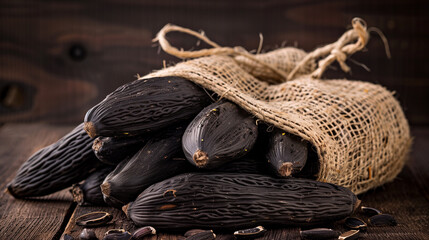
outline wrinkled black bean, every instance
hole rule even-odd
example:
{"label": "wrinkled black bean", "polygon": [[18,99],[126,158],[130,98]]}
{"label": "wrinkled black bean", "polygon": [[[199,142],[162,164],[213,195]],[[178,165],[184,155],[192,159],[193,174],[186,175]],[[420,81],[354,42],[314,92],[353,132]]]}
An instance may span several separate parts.
{"label": "wrinkled black bean", "polygon": [[199,168],[210,169],[216,168],[226,163],[239,158],[247,154],[253,147],[257,138],[258,132],[254,117],[235,104],[227,101],[219,101],[208,106],[201,111],[192,121],[187,127],[182,139],[182,145],[183,151],[188,161],[195,166]]}
{"label": "wrinkled black bean", "polygon": [[360,202],[351,191],[345,188],[331,184],[307,179],[275,178],[258,174],[203,172],[205,173],[189,173],[176,176],[152,185],[145,190],[131,203],[124,210],[130,219],[138,226],[150,225],[160,229],[187,229],[191,228],[228,229],[235,229],[245,228],[258,224],[266,226],[271,225],[302,226],[336,221],[347,217],[354,211],[355,205]]}
{"label": "wrinkled black bean", "polygon": [[119,87],[102,101],[88,111],[85,116],[85,129],[91,138],[99,136],[127,136],[151,133],[180,122],[190,120],[196,116],[204,107],[210,104],[211,100],[208,94],[201,88],[189,80],[179,77],[159,77],[139,80],[131,82]]}
{"label": "wrinkled black bean", "polygon": [[41,196],[47,195],[69,187],[79,182],[87,177],[102,164],[101,164],[92,151],[92,139],[87,135],[83,129],[83,124],[80,124],[69,133],[54,143],[38,151],[29,158],[20,168],[15,178],[7,186],[8,192],[16,198],[23,198]]}

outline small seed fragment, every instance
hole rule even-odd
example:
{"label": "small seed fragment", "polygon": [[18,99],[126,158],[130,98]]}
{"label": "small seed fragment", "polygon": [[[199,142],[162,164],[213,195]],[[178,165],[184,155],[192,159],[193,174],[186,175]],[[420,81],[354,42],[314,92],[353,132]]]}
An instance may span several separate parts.
{"label": "small seed fragment", "polygon": [[265,228],[261,226],[256,226],[258,227],[248,229],[240,230],[234,232],[234,235],[236,239],[251,239],[259,237],[264,235],[266,231],[266,229]]}
{"label": "small seed fragment", "polygon": [[74,239],[71,235],[67,234],[64,234],[61,238],[60,240],[74,240]]}
{"label": "small seed fragment", "polygon": [[124,231],[126,232],[113,232],[108,234],[104,236],[103,240],[131,240],[132,236],[128,231]]}
{"label": "small seed fragment", "polygon": [[90,229],[84,228],[80,234],[79,237],[79,239],[84,240],[98,240],[94,231]]}
{"label": "small seed fragment", "polygon": [[185,239],[187,240],[212,240],[216,238],[216,236],[212,230],[205,230],[207,231],[200,232],[190,236]]}
{"label": "small seed fragment", "polygon": [[194,234],[206,231],[208,230],[198,229],[191,229],[184,233],[184,237],[188,237],[194,235]]}
{"label": "small seed fragment", "polygon": [[76,224],[80,226],[89,227],[95,227],[104,225],[111,221],[113,217],[109,213],[105,212],[93,212],[91,213],[85,214],[81,216],[76,219]]}
{"label": "small seed fragment", "polygon": [[378,214],[380,215],[376,215],[369,218],[369,220],[368,220],[371,226],[396,226],[397,224],[397,223],[393,216],[388,214]]}
{"label": "small seed fragment", "polygon": [[361,209],[365,215],[370,216],[372,216],[381,214],[383,213],[379,210],[375,208],[369,207],[361,206]]}
{"label": "small seed fragment", "polygon": [[345,232],[341,234],[338,238],[340,240],[353,240],[358,239],[360,234],[359,235],[360,231],[358,230],[351,230],[346,232]]}
{"label": "small seed fragment", "polygon": [[141,228],[140,228],[134,231],[132,235],[132,239],[134,240],[143,239],[145,236],[150,235],[155,235],[156,233],[156,229],[150,226],[146,226]]}
{"label": "small seed fragment", "polygon": [[358,218],[352,217],[347,217],[345,221],[345,226],[351,229],[356,229],[362,231],[366,231],[367,229],[367,224],[362,220]]}
{"label": "small seed fragment", "polygon": [[300,231],[301,238],[304,239],[310,239],[308,240],[315,239],[321,239],[319,240],[327,239],[338,238],[339,234],[340,236],[339,232],[335,231],[331,229],[325,228],[313,228],[315,229],[303,230],[305,231]]}

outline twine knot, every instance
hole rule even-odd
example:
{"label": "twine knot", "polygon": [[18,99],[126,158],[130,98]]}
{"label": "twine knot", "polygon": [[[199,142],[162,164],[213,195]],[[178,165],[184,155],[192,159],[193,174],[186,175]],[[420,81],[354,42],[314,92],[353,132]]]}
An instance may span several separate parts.
{"label": "twine knot", "polygon": [[365,21],[360,18],[353,18],[352,23],[353,29],[350,30],[343,34],[336,42],[332,43],[320,48],[318,48],[312,52],[311,52],[302,60],[297,65],[291,72],[288,76],[288,80],[292,80],[297,71],[307,64],[308,62],[321,57],[326,56],[325,58],[319,61],[318,68],[310,75],[314,78],[320,78],[326,69],[333,61],[337,60],[341,68],[345,72],[349,72],[350,68],[345,62],[348,56],[352,55],[354,53],[363,49],[367,43],[369,39],[369,33],[367,29]]}
{"label": "twine knot", "polygon": [[343,71],[348,72],[350,71],[350,68],[345,64],[346,58],[347,60],[347,55],[343,52],[337,49],[333,49],[331,52],[331,54],[335,57],[337,61],[340,65],[343,70]]}

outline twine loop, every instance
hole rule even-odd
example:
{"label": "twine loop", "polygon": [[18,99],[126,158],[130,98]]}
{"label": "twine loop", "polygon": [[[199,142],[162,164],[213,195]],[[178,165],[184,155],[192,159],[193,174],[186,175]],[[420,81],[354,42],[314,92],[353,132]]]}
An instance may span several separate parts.
{"label": "twine loop", "polygon": [[[158,33],[155,39],[153,39],[153,42],[158,42],[163,50],[171,55],[184,59],[191,58],[195,58],[216,55],[233,55],[231,56],[241,55],[254,61],[270,69],[284,79],[288,78],[287,77],[287,73],[276,67],[266,63],[260,60],[243,48],[238,46],[233,48],[229,47],[222,47],[216,43],[210,40],[209,38],[202,34],[189,29],[174,25],[170,24],[166,24]],[[212,46],[212,48],[199,50],[189,51],[180,50],[170,44],[165,35],[169,32],[175,32],[173,31],[186,33],[195,37],[199,39]]]}
{"label": "twine loop", "polygon": [[[344,33],[336,42],[327,45],[316,49],[305,56],[295,67],[289,74],[280,69],[276,65],[268,64],[256,57],[260,53],[254,54],[250,53],[242,47],[223,47],[212,41],[202,33],[178,26],[170,24],[165,25],[158,33],[153,42],[158,42],[163,50],[167,53],[182,59],[195,58],[216,55],[228,55],[235,56],[240,55],[252,60],[270,69],[286,81],[293,79],[297,72],[311,61],[326,56],[318,62],[318,68],[310,75],[314,78],[320,78],[328,66],[336,60],[344,72],[349,72],[350,68],[345,62],[349,56],[358,51],[363,49],[369,40],[369,33],[365,21],[359,18],[354,18],[352,21],[353,28]],[[197,38],[212,46],[212,48],[188,51],[174,47],[170,43],[166,38],[166,34],[170,32],[180,32],[188,34]]]}

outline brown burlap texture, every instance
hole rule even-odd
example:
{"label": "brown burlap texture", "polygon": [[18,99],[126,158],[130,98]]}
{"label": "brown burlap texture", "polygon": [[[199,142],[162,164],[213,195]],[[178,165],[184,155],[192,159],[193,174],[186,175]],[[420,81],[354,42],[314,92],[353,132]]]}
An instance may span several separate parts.
{"label": "brown burlap texture", "polygon": [[[236,103],[259,119],[300,137],[312,143],[317,150],[320,167],[317,180],[336,184],[347,187],[357,194],[364,192],[394,179],[401,170],[406,160],[410,146],[411,140],[408,124],[400,105],[391,92],[379,85],[360,81],[315,79],[311,76],[320,77],[327,65],[336,59],[344,71],[349,70],[344,62],[347,56],[363,48],[368,38],[366,27],[362,26],[365,34],[356,33],[360,24],[347,32],[352,37],[343,43],[335,43],[316,50],[308,54],[296,48],[285,48],[262,54],[253,55],[239,48],[223,48],[202,36],[197,36],[213,46],[214,52],[187,52],[178,50],[161,42],[168,31],[183,31],[170,28],[175,26],[167,25],[168,30],[157,36],[164,50],[179,57],[186,58],[195,58],[149,74],[141,78],[168,76],[182,76]],[[323,55],[329,55],[321,61],[317,70],[314,59]],[[354,44],[348,44],[352,40],[357,40]],[[192,35],[199,35],[193,31]]]}

